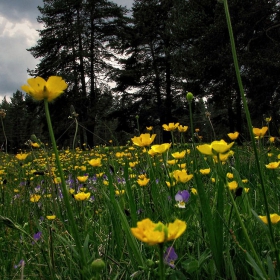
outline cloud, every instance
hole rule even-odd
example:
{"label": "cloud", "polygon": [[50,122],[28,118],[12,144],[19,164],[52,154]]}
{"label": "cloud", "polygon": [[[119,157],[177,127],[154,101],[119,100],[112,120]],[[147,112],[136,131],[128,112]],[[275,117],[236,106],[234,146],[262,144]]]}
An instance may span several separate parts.
{"label": "cloud", "polygon": [[36,64],[38,63],[26,49],[36,44],[38,37],[35,27],[39,28],[39,26],[32,23],[26,19],[16,23],[8,20],[7,18],[0,17],[0,95],[1,99],[5,96],[11,96],[22,84],[26,82],[27,76],[27,68],[35,68]]}
{"label": "cloud", "polygon": [[[37,6],[43,6],[43,0],[0,0],[0,103],[4,96],[10,97],[18,90],[20,90],[21,85],[25,84],[28,77],[27,69],[34,69],[39,62],[39,60],[34,59],[32,55],[26,49],[36,45],[37,41],[39,38],[37,30],[42,28],[37,22],[37,18],[40,14]],[[114,0],[118,5],[127,6],[127,8],[131,8],[133,0]]]}
{"label": "cloud", "polygon": [[4,17],[10,21],[13,22],[19,22],[24,21],[26,18],[30,21],[35,22],[39,14],[39,12],[37,8],[39,6],[43,6],[43,1],[41,0],[9,0],[7,1],[1,1],[0,6],[0,16]]}

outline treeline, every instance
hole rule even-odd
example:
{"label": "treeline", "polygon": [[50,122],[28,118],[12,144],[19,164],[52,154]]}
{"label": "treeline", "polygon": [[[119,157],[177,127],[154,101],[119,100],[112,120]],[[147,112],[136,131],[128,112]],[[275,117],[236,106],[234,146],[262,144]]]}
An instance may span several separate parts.
{"label": "treeline", "polygon": [[[246,138],[246,125],[234,69],[223,5],[216,0],[135,0],[130,11],[108,0],[44,0],[44,7],[38,7],[41,14],[37,21],[43,24],[43,29],[39,31],[40,38],[35,46],[28,50],[35,58],[39,58],[40,62],[36,68],[28,71],[31,76],[40,76],[47,79],[50,75],[58,75],[64,78],[69,86],[66,92],[51,105],[56,136],[60,146],[71,146],[75,129],[75,120],[70,118],[70,107],[74,105],[79,126],[78,145],[85,143],[91,147],[113,140],[117,144],[124,144],[133,135],[138,134],[137,116],[141,132],[145,131],[145,125],[160,128],[163,123],[178,122],[189,125],[188,108],[185,96],[188,91],[193,92],[196,98],[193,104],[195,125],[200,131],[204,141],[211,141],[215,137],[224,137],[228,132],[239,131]],[[277,133],[279,120],[280,26],[279,0],[231,0],[229,5],[240,68],[254,126],[261,126],[265,116],[271,116],[273,121],[272,133]],[[3,101],[0,107],[8,112],[3,121],[10,144],[9,150],[20,146],[34,133],[45,141],[49,141],[42,104],[34,102],[17,90],[10,102]],[[162,135],[164,141],[169,141],[169,135]],[[0,135],[0,141],[4,143],[4,136]],[[211,124],[216,129],[214,135]]]}

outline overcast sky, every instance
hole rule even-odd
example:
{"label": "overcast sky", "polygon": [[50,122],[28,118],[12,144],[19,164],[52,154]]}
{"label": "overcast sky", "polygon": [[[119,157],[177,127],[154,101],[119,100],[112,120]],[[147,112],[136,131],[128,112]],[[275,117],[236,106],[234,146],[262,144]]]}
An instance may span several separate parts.
{"label": "overcast sky", "polygon": [[[35,60],[31,54],[26,49],[36,45],[37,40],[39,39],[37,30],[42,27],[37,22],[37,18],[39,15],[38,6],[42,6],[43,0],[0,0],[0,102],[5,95],[7,99],[14,94],[18,88],[20,90],[21,85],[25,84],[28,78],[27,69],[34,69],[36,65],[39,61]],[[133,0],[111,0],[120,5],[126,6],[129,8],[132,6]]]}

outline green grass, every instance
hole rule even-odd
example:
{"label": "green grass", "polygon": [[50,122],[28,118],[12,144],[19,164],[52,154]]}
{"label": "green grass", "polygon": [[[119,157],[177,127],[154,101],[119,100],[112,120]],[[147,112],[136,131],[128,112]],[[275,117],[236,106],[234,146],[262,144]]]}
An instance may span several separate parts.
{"label": "green grass", "polygon": [[[173,222],[176,217],[187,223],[187,231],[175,241],[164,244],[164,249],[173,245],[178,256],[174,269],[166,265],[166,279],[241,279],[245,274],[249,280],[268,276],[271,280],[278,278],[273,247],[268,228],[257,216],[266,215],[258,173],[250,145],[233,146],[234,156],[223,163],[216,163],[211,156],[206,157],[189,147],[190,153],[173,165],[167,163],[173,152],[186,150],[186,145],[178,143],[163,155],[151,156],[141,148],[135,146],[119,147],[97,147],[92,150],[61,151],[59,155],[68,189],[76,190],[69,197],[86,264],[81,266],[81,256],[71,233],[71,227],[61,193],[61,186],[53,182],[59,175],[51,150],[41,149],[31,151],[28,157],[23,161],[19,161],[15,157],[1,154],[1,173],[0,240],[0,271],[1,279],[132,279],[157,279],[159,257],[157,246],[149,246],[135,239],[130,230],[140,219],[149,218],[155,222],[161,221],[165,223]],[[270,147],[271,158],[267,156],[267,145],[260,146],[261,161],[270,213],[279,213],[279,169],[270,170],[265,167],[267,163],[278,160],[279,151],[275,146]],[[196,174],[188,183],[177,183],[172,187],[167,187],[166,181],[176,182],[171,173],[179,168],[177,164],[185,164],[189,174]],[[191,190],[192,187],[198,190],[198,195],[192,194],[184,209],[176,207],[175,194],[180,190]],[[229,191],[226,182],[236,180],[243,191],[238,197],[234,191]],[[73,196],[81,190],[91,193],[91,199],[77,202]],[[140,187],[137,182],[139,174],[145,174],[150,180],[146,186]],[[102,157],[102,167],[92,167],[87,161],[98,157]],[[97,259],[102,259],[106,265],[99,271],[90,264]],[[273,224],[273,232],[277,245],[279,241],[279,224]],[[88,180],[84,183],[79,183],[76,178],[88,173]],[[30,196],[35,193],[41,196],[39,202],[30,202]],[[199,169],[211,167],[210,175],[201,175]],[[244,226],[254,251],[250,246],[241,226]],[[125,190],[124,194],[119,196],[115,194],[115,190]],[[33,235],[42,232],[40,239],[35,241]],[[47,220],[47,215],[56,215],[55,220]],[[233,173],[234,179],[228,179],[226,173]],[[217,246],[215,249],[211,243],[213,236]],[[128,162],[138,162],[134,167],[130,167]],[[212,229],[209,223],[206,219],[212,219]],[[197,167],[193,167],[195,154]],[[24,267],[18,264],[24,259]],[[123,153],[121,157],[116,156],[117,152]],[[242,179],[248,179],[248,183],[243,183]],[[247,193],[243,188],[250,188]],[[201,191],[205,194],[201,199]]]}

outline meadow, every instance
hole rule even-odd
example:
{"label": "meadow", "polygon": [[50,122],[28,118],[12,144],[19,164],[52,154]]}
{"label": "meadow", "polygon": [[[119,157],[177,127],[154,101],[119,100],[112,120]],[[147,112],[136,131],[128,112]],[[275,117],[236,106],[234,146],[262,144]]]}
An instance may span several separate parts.
{"label": "meadow", "polygon": [[[171,123],[162,127],[170,131],[174,142],[154,145],[156,135],[150,131],[134,137],[127,146],[119,147],[113,143],[91,149],[83,148],[60,150],[58,154],[65,181],[67,193],[63,191],[61,176],[53,150],[34,136],[30,142],[28,150],[16,155],[1,154],[1,181],[0,232],[1,244],[0,271],[1,279],[278,279],[277,253],[279,234],[279,173],[278,169],[280,153],[275,144],[276,139],[269,135],[269,118],[266,127],[254,130],[262,175],[265,186],[265,195],[262,190],[252,146],[249,141],[238,146],[234,141],[239,135],[230,133],[226,142],[221,140],[207,144],[200,142],[199,129],[196,129],[194,143],[186,143],[189,127]],[[266,216],[265,199],[267,199],[270,218],[270,224]],[[152,223],[145,223],[149,218]],[[178,226],[175,221],[182,221]]]}

